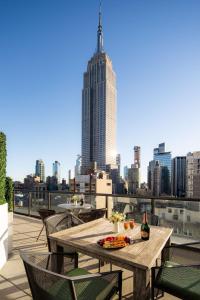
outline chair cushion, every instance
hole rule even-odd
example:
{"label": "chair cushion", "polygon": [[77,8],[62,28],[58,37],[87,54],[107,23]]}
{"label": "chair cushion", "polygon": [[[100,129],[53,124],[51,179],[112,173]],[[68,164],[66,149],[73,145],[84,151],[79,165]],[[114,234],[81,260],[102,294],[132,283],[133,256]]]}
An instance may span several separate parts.
{"label": "chair cushion", "polygon": [[157,287],[181,298],[181,299],[194,300],[200,299],[200,269],[199,269],[192,267],[187,266],[185,267],[178,267],[178,264],[170,261],[166,262],[164,267],[160,269],[155,282],[155,286]]}
{"label": "chair cushion", "polygon": [[[102,278],[92,278],[94,279],[90,279],[73,283],[75,284],[75,288],[77,295],[77,299],[80,300],[101,300],[106,299],[106,298],[112,290],[114,286],[114,282],[110,282]],[[70,285],[69,281],[60,279],[58,282],[56,282],[48,291],[53,298],[50,299],[61,300],[69,300],[73,299],[70,290]],[[87,270],[79,268],[78,269],[74,269],[65,274],[67,275],[66,276],[70,277],[90,274]]]}

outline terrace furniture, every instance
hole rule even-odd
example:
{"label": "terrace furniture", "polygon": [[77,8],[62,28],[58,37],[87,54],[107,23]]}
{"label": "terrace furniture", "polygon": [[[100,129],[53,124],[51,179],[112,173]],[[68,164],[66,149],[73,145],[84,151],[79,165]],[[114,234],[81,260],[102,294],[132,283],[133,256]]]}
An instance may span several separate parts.
{"label": "terrace furniture", "polygon": [[[200,248],[195,247],[198,245],[200,246],[200,242],[196,242],[194,243],[190,243],[179,245],[172,245],[164,249],[167,250],[167,255],[164,255],[164,260],[161,266],[152,268],[152,299],[156,299],[159,290],[164,291],[179,298],[187,300],[200,300]],[[197,263],[183,265],[183,261],[178,264],[178,257],[180,261],[181,255],[181,251],[185,260],[189,259],[193,261],[197,260]]]}
{"label": "terrace furniture", "polygon": [[[64,213],[56,214],[49,217],[44,220],[44,224],[45,224],[47,239],[49,253],[50,252],[52,251],[50,242],[49,237],[50,234],[61,231],[65,229],[79,225],[85,223],[70,212],[66,212]],[[75,260],[75,266],[78,267],[78,254],[73,248],[69,247],[65,247],[65,252],[67,253],[71,253]],[[58,252],[60,251],[55,251]]]}
{"label": "terrace furniture", "polygon": [[[159,224],[159,218],[158,216],[154,214],[150,214],[148,213],[147,215],[149,224],[154,226],[158,226]],[[125,214],[127,219],[132,219],[132,218],[136,220],[138,223],[138,220],[141,224],[142,218],[142,217],[140,214],[139,217],[137,213],[133,211],[134,212],[128,212]]]}
{"label": "terrace furniture", "polygon": [[[140,227],[136,225],[133,229],[129,229],[126,231],[126,235],[131,236],[135,242],[133,244],[121,249],[108,250],[103,248],[97,244],[98,240],[114,234],[112,230],[114,225],[104,218],[102,218],[87,223],[52,234],[49,237],[52,251],[57,252],[58,248],[60,252],[66,246],[73,247],[75,251],[80,252],[97,259],[111,263],[115,265],[129,270],[133,272],[134,289],[133,300],[150,299],[150,273],[151,269],[155,264],[157,259],[161,254],[164,247],[169,244],[172,232],[172,228],[168,228],[153,226],[151,228],[150,239],[146,241],[141,240]],[[58,264],[63,264],[60,260]]]}
{"label": "terrace furniture", "polygon": [[111,299],[118,291],[119,295],[119,299],[121,299],[122,289],[122,271],[117,271],[101,273],[91,274],[87,270],[78,268],[71,270],[64,274],[60,274],[58,268],[56,271],[54,262],[56,258],[58,258],[62,255],[59,253],[27,253],[21,251],[20,254],[24,264],[29,283],[32,294],[33,300],[75,300],[94,299],[105,300]]}
{"label": "terrace furniture", "polygon": [[50,216],[55,214],[55,210],[47,209],[39,209],[38,212],[42,221],[43,225],[41,230],[36,240],[37,242],[43,230],[45,225],[44,222],[45,218],[49,217]]}
{"label": "terrace furniture", "polygon": [[105,216],[107,210],[106,208],[103,208],[99,209],[94,209],[90,211],[86,212],[82,212],[78,214],[79,219],[80,219],[86,223],[87,222],[89,222],[97,219],[102,218]]}
{"label": "terrace furniture", "polygon": [[72,212],[74,215],[78,216],[78,214],[79,214],[81,210],[90,210],[92,206],[90,205],[92,204],[84,203],[83,205],[79,204],[69,203],[63,203],[58,205],[59,208],[66,209],[66,211]]}

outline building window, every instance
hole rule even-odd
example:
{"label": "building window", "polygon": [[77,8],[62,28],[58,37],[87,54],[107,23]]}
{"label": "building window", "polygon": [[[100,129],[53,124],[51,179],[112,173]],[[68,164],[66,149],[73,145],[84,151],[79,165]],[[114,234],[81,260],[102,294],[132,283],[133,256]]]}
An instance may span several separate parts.
{"label": "building window", "polygon": [[184,212],[184,210],[182,208],[180,211],[180,214],[183,214]]}
{"label": "building window", "polygon": [[172,213],[172,209],[170,207],[168,210],[168,213]]}

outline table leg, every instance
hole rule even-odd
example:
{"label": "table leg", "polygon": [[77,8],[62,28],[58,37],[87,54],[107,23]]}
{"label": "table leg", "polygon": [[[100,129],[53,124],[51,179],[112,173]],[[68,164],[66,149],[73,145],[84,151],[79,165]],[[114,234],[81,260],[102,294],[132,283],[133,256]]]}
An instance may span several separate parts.
{"label": "table leg", "polygon": [[146,300],[150,299],[150,272],[147,268],[147,270],[139,269],[138,268],[134,270],[134,276],[133,280],[134,280],[134,300]]}
{"label": "table leg", "polygon": [[169,238],[166,243],[165,246],[162,251],[161,255],[161,259],[162,263],[167,260],[170,260],[170,250],[169,248],[165,248],[165,247],[169,247],[171,243],[170,238]]}
{"label": "table leg", "polygon": [[[58,245],[57,245],[56,241],[52,240],[50,240],[51,246],[51,252],[53,253],[57,253],[57,254],[53,256],[52,261],[52,270],[57,273],[62,274],[64,269],[64,259],[63,254],[64,248]],[[59,252],[60,254],[60,255],[58,254]]]}

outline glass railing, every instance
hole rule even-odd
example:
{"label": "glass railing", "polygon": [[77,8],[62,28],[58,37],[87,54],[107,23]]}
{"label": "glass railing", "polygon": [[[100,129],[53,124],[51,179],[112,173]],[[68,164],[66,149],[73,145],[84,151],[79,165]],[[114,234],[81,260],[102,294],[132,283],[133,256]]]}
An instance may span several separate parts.
{"label": "glass railing", "polygon": [[[130,195],[87,194],[76,193],[80,197],[84,198],[84,202],[91,204],[91,208],[107,208],[107,217],[109,217],[113,210],[125,213],[127,217],[134,218],[137,223],[141,223],[143,212],[147,211],[149,218],[149,223],[153,222],[152,216],[158,217],[158,225],[161,226],[173,228],[173,233],[172,242],[180,243],[200,240],[200,199],[172,198],[153,198],[137,197]],[[62,191],[51,192],[43,191],[38,193],[31,191],[14,190],[14,212],[31,216],[39,216],[38,211],[41,208],[53,209],[57,212],[65,211],[65,209],[58,206],[59,204],[70,203],[72,196],[75,194]],[[79,209],[78,212],[82,209]]]}

